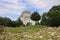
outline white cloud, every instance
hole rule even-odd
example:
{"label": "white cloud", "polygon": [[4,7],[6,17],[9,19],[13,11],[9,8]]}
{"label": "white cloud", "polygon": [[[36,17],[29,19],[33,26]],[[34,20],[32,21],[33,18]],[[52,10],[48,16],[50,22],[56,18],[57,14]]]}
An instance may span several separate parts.
{"label": "white cloud", "polygon": [[27,0],[28,2],[29,4],[30,2],[30,6],[31,5],[38,8],[43,8],[47,6],[48,5],[43,2],[45,1],[37,0]]}
{"label": "white cloud", "polygon": [[17,2],[18,4],[18,0],[3,0],[1,1],[12,3],[16,4]]}
{"label": "white cloud", "polygon": [[[21,0],[2,0],[0,1],[0,13],[14,13],[14,14],[18,14],[19,15],[23,10],[28,9],[26,8],[26,5],[24,5],[28,3],[30,5],[30,7],[33,7],[37,9],[42,9],[42,12],[47,12],[52,6],[57,5],[59,4],[60,5],[60,0],[53,0],[53,1],[52,0],[25,0],[27,3],[24,4],[24,3],[21,2]],[[10,3],[9,5],[8,3]],[[4,3],[4,2],[6,2]],[[5,3],[6,3],[6,4]],[[27,6],[28,7],[28,6]]]}
{"label": "white cloud", "polygon": [[[25,4],[21,2],[19,3],[18,4],[18,0],[2,0],[2,2],[0,2],[0,14],[5,13],[11,13],[20,15],[21,12],[26,9],[26,8]],[[7,4],[3,4],[5,3],[3,2],[9,2]],[[12,4],[8,4],[10,1],[10,3],[14,3]]]}
{"label": "white cloud", "polygon": [[33,6],[39,8],[45,8],[49,6],[57,5],[60,4],[60,0],[27,0],[28,3]]}
{"label": "white cloud", "polygon": [[60,0],[26,0],[28,3],[30,5],[37,9],[42,9],[44,13],[45,12],[48,11],[52,6],[56,5],[60,5]]}
{"label": "white cloud", "polygon": [[[26,10],[24,9],[29,9],[31,6],[32,10],[31,8],[32,11],[34,7],[36,11],[36,9],[42,10],[38,12],[42,12],[41,13],[49,11],[50,8],[55,5],[60,5],[60,0],[24,0],[23,1],[25,1],[25,3],[23,2],[22,1],[22,0],[4,0],[0,0],[0,14],[2,14],[6,13],[4,14],[8,13],[13,14],[20,15],[22,11]],[[28,6],[29,4],[29,8]]]}

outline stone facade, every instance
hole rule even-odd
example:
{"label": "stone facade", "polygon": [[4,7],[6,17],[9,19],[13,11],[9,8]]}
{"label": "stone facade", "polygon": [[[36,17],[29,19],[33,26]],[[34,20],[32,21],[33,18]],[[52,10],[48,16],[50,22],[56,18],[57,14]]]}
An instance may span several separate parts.
{"label": "stone facade", "polygon": [[24,25],[27,25],[27,23],[30,23],[30,25],[35,25],[35,21],[31,20],[30,15],[31,17],[31,12],[27,11],[23,11],[25,12],[22,12],[21,17],[20,17],[22,22],[23,22]]}

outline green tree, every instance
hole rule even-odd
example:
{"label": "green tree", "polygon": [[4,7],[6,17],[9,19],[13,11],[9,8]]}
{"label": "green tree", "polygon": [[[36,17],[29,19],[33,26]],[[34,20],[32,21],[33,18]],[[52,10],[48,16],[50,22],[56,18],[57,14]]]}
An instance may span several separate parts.
{"label": "green tree", "polygon": [[11,24],[12,27],[17,27],[17,21],[12,21]]}
{"label": "green tree", "polygon": [[1,34],[4,30],[5,29],[3,25],[2,27],[0,24],[0,32]]}
{"label": "green tree", "polygon": [[4,18],[0,17],[0,25],[3,25],[3,19]]}
{"label": "green tree", "polygon": [[47,18],[47,13],[43,13],[42,18],[41,25],[47,25],[48,21],[47,23],[48,16]]}
{"label": "green tree", "polygon": [[11,20],[9,18],[5,17],[0,17],[0,25],[9,26],[11,25]]}
{"label": "green tree", "polygon": [[20,19],[15,20],[17,21],[12,21],[11,26],[14,27],[19,27],[24,24],[22,22]]}
{"label": "green tree", "polygon": [[17,21],[18,25],[23,25],[23,23],[19,17]]}
{"label": "green tree", "polygon": [[20,19],[18,19],[15,21],[13,21],[6,17],[0,17],[0,25],[3,26],[1,25],[8,27],[17,27],[24,24],[22,22]]}
{"label": "green tree", "polygon": [[9,18],[5,17],[4,16],[3,21],[4,26],[11,26],[11,20]]}
{"label": "green tree", "polygon": [[38,12],[34,12],[33,14],[32,12],[31,19],[34,21],[36,21],[36,24],[41,18],[41,17]]}
{"label": "green tree", "polygon": [[49,26],[60,26],[60,5],[56,6],[53,6],[51,10],[50,8],[50,11],[47,13]]}

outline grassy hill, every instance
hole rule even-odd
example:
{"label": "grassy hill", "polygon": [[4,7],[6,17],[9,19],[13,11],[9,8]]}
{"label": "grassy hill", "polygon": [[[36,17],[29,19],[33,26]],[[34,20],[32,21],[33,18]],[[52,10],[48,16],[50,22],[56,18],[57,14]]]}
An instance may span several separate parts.
{"label": "grassy hill", "polygon": [[35,25],[37,26],[32,26],[20,27],[13,27],[15,28],[9,27],[5,28],[3,33],[1,34],[0,35],[0,40],[60,40],[60,27],[56,28],[56,27],[51,28],[53,27],[40,26],[42,25]]}
{"label": "grassy hill", "polygon": [[10,27],[5,29],[5,31],[17,33],[18,32],[25,31],[34,30],[32,31],[37,30],[39,30],[47,27],[39,25],[37,25],[35,26],[30,26],[18,27],[12,27],[14,28]]}

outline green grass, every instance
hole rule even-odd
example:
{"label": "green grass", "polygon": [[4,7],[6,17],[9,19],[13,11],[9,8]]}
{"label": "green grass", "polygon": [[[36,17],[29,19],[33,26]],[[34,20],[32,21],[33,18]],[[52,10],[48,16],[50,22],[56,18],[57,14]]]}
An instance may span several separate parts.
{"label": "green grass", "polygon": [[4,30],[6,31],[11,32],[15,32],[14,33],[16,32],[25,31],[34,30],[32,31],[36,30],[39,30],[45,28],[47,26],[36,25],[38,26],[31,26],[19,27],[9,27]]}
{"label": "green grass", "polygon": [[54,27],[48,27],[40,25],[35,25],[37,26],[31,26],[19,27],[11,27],[5,28],[5,30],[2,34],[1,36],[0,34],[0,39],[3,40],[60,40],[60,27],[56,28],[57,27],[52,28]]}

